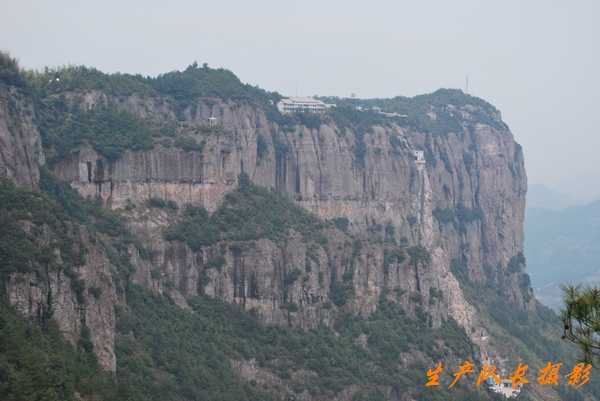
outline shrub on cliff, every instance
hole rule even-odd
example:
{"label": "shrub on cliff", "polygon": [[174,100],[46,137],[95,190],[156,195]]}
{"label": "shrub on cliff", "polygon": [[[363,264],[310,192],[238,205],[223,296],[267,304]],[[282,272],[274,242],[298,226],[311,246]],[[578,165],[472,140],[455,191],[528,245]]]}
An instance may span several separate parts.
{"label": "shrub on cliff", "polygon": [[260,134],[258,134],[257,137],[257,154],[258,158],[263,158],[266,153],[267,153],[268,149],[268,145],[264,137]]}
{"label": "shrub on cliff", "polygon": [[288,286],[294,283],[302,273],[299,269],[293,269],[291,272],[287,273],[284,277],[284,286]]}
{"label": "shrub on cliff", "polygon": [[166,203],[164,199],[157,197],[153,197],[148,200],[148,203],[150,207],[160,208],[164,208],[166,205]]}
{"label": "shrub on cliff", "polygon": [[201,152],[206,142],[205,139],[199,143],[194,138],[188,137],[177,137],[174,142],[174,146],[181,148],[186,151],[197,151]]}
{"label": "shrub on cliff", "polygon": [[449,208],[445,208],[443,209],[438,207],[437,206],[433,212],[433,216],[435,217],[439,224],[443,225],[449,223],[454,222],[455,215],[453,210]]}
{"label": "shrub on cliff", "polygon": [[347,231],[349,223],[349,222],[348,218],[344,217],[337,217],[332,220],[335,226],[342,231]]}
{"label": "shrub on cliff", "polygon": [[330,287],[330,297],[334,304],[340,307],[344,306],[351,297],[354,296],[354,288],[352,284],[343,284],[333,281]]}
{"label": "shrub on cliff", "polygon": [[417,244],[416,246],[412,246],[406,249],[407,252],[410,256],[410,263],[415,266],[419,263],[428,263],[430,259],[430,255],[426,248]]}
{"label": "shrub on cliff", "polygon": [[10,57],[10,54],[2,51],[0,51],[0,82],[6,85],[19,87],[22,88],[26,88],[27,84],[22,75],[19,67],[17,59]]}

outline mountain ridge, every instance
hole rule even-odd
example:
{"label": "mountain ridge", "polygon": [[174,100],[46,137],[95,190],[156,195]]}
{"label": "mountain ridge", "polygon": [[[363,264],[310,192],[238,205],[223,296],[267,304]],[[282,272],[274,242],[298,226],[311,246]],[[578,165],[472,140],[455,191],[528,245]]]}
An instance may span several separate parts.
{"label": "mountain ridge", "polygon": [[[18,121],[0,127],[0,140],[35,150],[41,143],[48,168],[46,192],[68,213],[81,212],[98,240],[97,261],[110,272],[105,274],[106,288],[87,283],[88,293],[72,290],[73,279],[63,277],[57,290],[71,299],[72,306],[63,315],[81,323],[61,323],[61,332],[85,331],[92,347],[116,356],[117,375],[120,361],[140,363],[138,350],[153,346],[143,342],[143,328],[125,324],[132,309],[143,307],[127,301],[143,287],[150,290],[145,299],[162,296],[187,310],[202,295],[235,304],[266,327],[273,324],[281,328],[276,337],[297,335],[300,342],[308,339],[300,334],[325,329],[319,341],[337,342],[326,327],[350,333],[344,340],[370,351],[390,344],[375,327],[400,325],[406,333],[416,330],[449,330],[458,340],[427,346],[414,337],[407,348],[391,348],[393,373],[405,372],[409,382],[395,382],[391,373],[377,389],[390,399],[448,399],[449,393],[418,388],[414,355],[428,355],[418,360],[432,362],[438,357],[457,364],[460,356],[498,365],[498,371],[507,376],[515,354],[505,361],[489,328],[503,330],[488,320],[493,307],[485,301],[485,293],[520,312],[524,319],[541,319],[522,259],[526,179],[522,152],[496,110],[455,91],[442,90],[430,95],[431,105],[419,98],[414,117],[404,122],[342,106],[327,114],[279,115],[270,102],[279,96],[251,89],[222,72],[192,65],[183,72],[167,75],[174,94],[162,93],[138,77],[117,75],[109,77],[81,67],[24,74],[29,92],[3,82],[6,115],[10,115],[11,99],[20,97],[34,109],[17,108]],[[348,380],[326,372],[338,362],[297,356],[293,363],[279,354],[284,364],[262,362],[286,383],[242,373],[253,389],[258,382],[272,396],[299,394],[304,399],[367,397],[366,383],[378,383],[357,373]],[[236,226],[240,215],[249,223],[283,199],[294,202],[305,210],[297,222],[272,214],[259,221],[262,228],[270,218],[287,229],[255,235]],[[96,294],[115,298],[103,307],[114,311],[117,351],[100,342],[99,325],[86,311]],[[26,279],[10,276],[8,298],[23,294],[19,311],[30,316],[38,313],[29,306],[48,303],[48,290],[33,295],[27,287],[39,274],[31,271]],[[34,178],[19,184],[35,188],[36,167],[11,156],[6,164]],[[229,353],[259,362],[267,349],[259,345]],[[224,98],[196,97],[229,85],[232,89]],[[427,162],[422,172],[415,165],[413,150],[423,150]],[[168,370],[160,354],[152,354],[157,376]],[[555,392],[534,387],[532,394],[557,400]],[[388,361],[371,356],[377,371],[385,372]],[[95,269],[88,258],[78,268],[83,272]],[[336,382],[333,393],[324,390],[328,384],[315,376]],[[180,92],[176,87],[190,83],[193,90]],[[477,395],[489,399],[494,396],[477,388]],[[209,118],[217,118],[217,126],[205,125]],[[472,344],[460,351],[456,341]],[[114,366],[103,361],[104,369],[115,370]],[[456,106],[447,101],[462,98]],[[102,112],[99,126],[93,121]],[[106,132],[102,124],[113,124]]]}

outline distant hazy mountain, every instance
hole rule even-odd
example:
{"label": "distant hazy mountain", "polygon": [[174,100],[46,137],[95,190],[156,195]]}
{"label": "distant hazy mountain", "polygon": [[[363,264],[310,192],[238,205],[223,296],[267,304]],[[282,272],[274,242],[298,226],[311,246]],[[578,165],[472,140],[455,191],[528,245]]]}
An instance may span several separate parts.
{"label": "distant hazy mountain", "polygon": [[530,208],[526,209],[525,228],[525,253],[527,260],[527,272],[531,277],[531,281],[537,297],[542,303],[555,309],[561,305],[561,294],[557,284],[567,282],[574,284],[585,282],[600,284],[600,200],[584,206],[571,206],[559,211],[540,208]]}
{"label": "distant hazy mountain", "polygon": [[600,176],[600,172],[588,171],[578,173],[559,183],[550,185],[550,187],[558,193],[567,194],[576,198],[585,200],[587,203],[600,198],[600,180],[598,179]]}
{"label": "distant hazy mountain", "polygon": [[584,200],[573,197],[573,196],[561,194],[549,188],[543,184],[529,184],[526,199],[526,208],[542,208],[554,210],[560,210],[570,205],[582,205],[586,203]]}

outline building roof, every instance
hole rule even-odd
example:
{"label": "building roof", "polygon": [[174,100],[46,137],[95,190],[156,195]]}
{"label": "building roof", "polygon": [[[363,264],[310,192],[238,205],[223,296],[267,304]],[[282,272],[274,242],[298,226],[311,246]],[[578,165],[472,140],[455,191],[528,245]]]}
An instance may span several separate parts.
{"label": "building roof", "polygon": [[325,103],[323,101],[308,97],[292,97],[284,99],[280,101],[286,104],[303,103],[311,103],[320,104],[324,105]]}

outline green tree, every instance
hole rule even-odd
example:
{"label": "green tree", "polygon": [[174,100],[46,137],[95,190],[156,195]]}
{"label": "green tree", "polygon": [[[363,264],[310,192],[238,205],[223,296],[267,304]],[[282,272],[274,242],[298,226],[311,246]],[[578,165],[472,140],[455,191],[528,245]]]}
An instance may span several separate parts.
{"label": "green tree", "polygon": [[561,288],[564,293],[563,301],[564,307],[560,309],[560,317],[564,324],[564,333],[562,337],[578,345],[582,353],[578,361],[594,365],[595,369],[600,369],[600,292],[597,286],[593,288],[589,285],[581,285],[575,286],[561,285]]}

